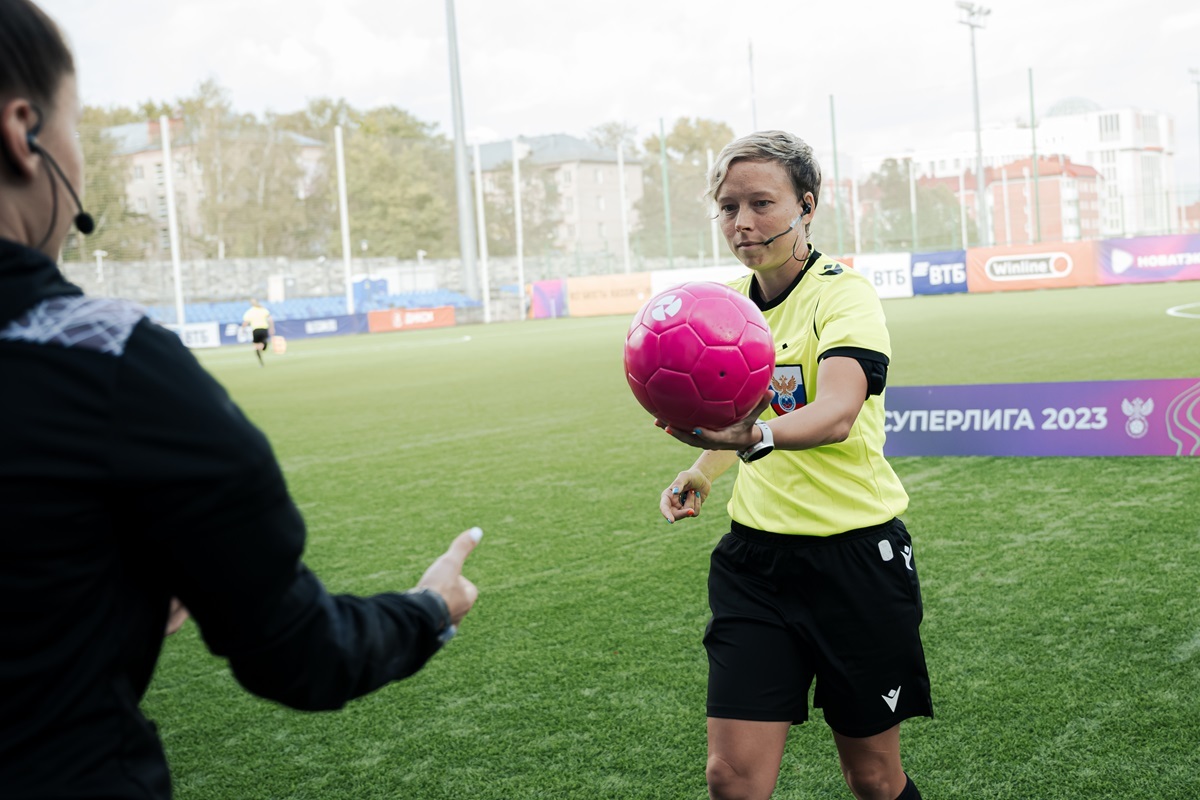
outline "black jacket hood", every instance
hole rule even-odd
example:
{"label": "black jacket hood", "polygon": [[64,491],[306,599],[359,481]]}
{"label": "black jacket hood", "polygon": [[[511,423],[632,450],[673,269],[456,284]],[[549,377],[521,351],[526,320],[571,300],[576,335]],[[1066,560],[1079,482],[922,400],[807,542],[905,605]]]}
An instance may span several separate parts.
{"label": "black jacket hood", "polygon": [[79,295],[83,293],[79,287],[67,281],[54,263],[41,252],[5,239],[0,239],[0,327],[6,326],[25,312],[47,298],[66,295]]}

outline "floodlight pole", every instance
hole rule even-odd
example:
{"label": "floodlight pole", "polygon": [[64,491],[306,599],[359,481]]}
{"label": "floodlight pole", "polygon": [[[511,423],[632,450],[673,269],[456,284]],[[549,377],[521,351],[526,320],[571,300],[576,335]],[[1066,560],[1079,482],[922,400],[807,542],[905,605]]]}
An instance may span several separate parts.
{"label": "floodlight pole", "polygon": [[166,115],[162,115],[159,120],[164,166],[165,189],[168,218],[169,244],[173,270],[176,312],[176,323],[179,327],[181,336],[186,322],[182,283],[180,252],[177,211],[173,182],[174,165],[171,148],[170,133],[170,121]]}
{"label": "floodlight pole", "polygon": [[520,320],[524,321],[526,314],[526,296],[524,274],[524,247],[522,193],[520,163],[522,155],[518,141],[515,137],[512,141],[512,163],[514,198],[514,220],[519,303],[520,313]]}
{"label": "floodlight pole", "polygon": [[670,269],[674,268],[670,199],[670,190],[668,172],[668,164],[665,140],[665,130],[663,120],[660,117],[660,158],[662,174],[664,209],[664,216],[668,265]]}
{"label": "floodlight pole", "polygon": [[1041,239],[1039,170],[1038,162],[1036,129],[1037,131],[1036,113],[1034,101],[1034,94],[1033,71],[1029,68],[1030,119],[1032,142],[1032,163],[1033,187],[1036,227],[1036,242],[1040,243]]}
{"label": "floodlight pole", "polygon": [[961,240],[962,250],[968,249],[968,241],[966,216],[965,183],[964,174],[961,170],[958,175],[959,185],[959,200],[960,212]]}
{"label": "floodlight pole", "polygon": [[445,0],[450,68],[454,137],[455,171],[460,251],[465,293],[473,298],[478,296],[476,268],[475,227],[466,143],[465,125],[459,64],[454,0]]}
{"label": "floodlight pole", "polygon": [[911,248],[914,253],[918,250],[918,236],[917,203],[916,187],[915,164],[914,160],[911,156],[908,161],[909,173],[910,205],[911,229]]}
{"label": "floodlight pole", "polygon": [[843,198],[841,194],[842,190],[840,179],[837,144],[835,104],[833,95],[829,95],[831,129],[833,152],[835,217],[837,251],[839,255],[844,255],[842,224],[842,216]]}
{"label": "floodlight pole", "polygon": [[980,108],[976,59],[975,30],[985,26],[987,16],[992,12],[988,8],[963,0],[959,0],[956,5],[963,12],[959,22],[968,26],[970,32],[976,148],[977,212],[981,244],[991,244],[992,232],[987,219],[987,206],[984,194],[984,173],[982,148]]}
{"label": "floodlight pole", "polygon": [[621,140],[617,145],[618,180],[622,245],[622,256],[624,273],[631,274],[631,260],[629,236],[628,205],[624,159],[624,144]]}
{"label": "floodlight pole", "polygon": [[347,314],[353,315],[355,311],[352,277],[352,258],[348,212],[346,172],[345,166],[343,129],[341,125],[337,125],[334,130],[335,136],[335,151],[338,181],[338,191],[341,237],[343,261],[343,275]]}
{"label": "floodlight pole", "polygon": [[756,105],[756,96],[753,55],[753,48],[752,39],[748,43],[748,61],[750,90],[751,108],[752,124],[754,133],[758,131],[758,127]]}
{"label": "floodlight pole", "polygon": [[[717,215],[714,215],[710,221],[710,229],[711,237],[713,266],[719,265],[719,244]],[[714,154],[712,148],[706,148],[708,174],[711,175],[714,167]]]}
{"label": "floodlight pole", "polygon": [[485,323],[491,323],[490,302],[490,282],[489,273],[487,232],[484,190],[480,149],[480,145],[476,142],[473,147],[474,157],[475,198],[478,226],[478,238],[482,286],[481,291],[483,310],[483,319]]}
{"label": "floodlight pole", "polygon": [[851,186],[851,213],[853,225],[853,230],[855,253],[858,253],[862,251],[861,239],[860,211],[859,206],[858,183],[856,178],[852,177],[850,182]]}
{"label": "floodlight pole", "polygon": [[[1193,68],[1189,70],[1191,77],[1197,88],[1198,116],[1198,122],[1200,122],[1200,70]],[[1198,185],[1198,192],[1200,192],[1200,185]]]}

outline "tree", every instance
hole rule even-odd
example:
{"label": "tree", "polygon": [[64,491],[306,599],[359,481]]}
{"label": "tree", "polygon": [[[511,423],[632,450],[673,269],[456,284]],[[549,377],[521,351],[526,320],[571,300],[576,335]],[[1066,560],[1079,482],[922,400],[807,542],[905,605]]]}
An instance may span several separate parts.
{"label": "tree", "polygon": [[[129,169],[125,161],[118,151],[118,143],[105,133],[113,125],[139,121],[137,113],[128,109],[84,107],[78,130],[85,166],[83,187],[75,187],[81,191],[84,207],[97,223],[94,233],[85,238],[76,232],[69,237],[64,248],[63,258],[67,261],[89,261],[98,250],[115,260],[137,260],[145,257],[155,238],[156,226],[150,217],[137,213],[129,207],[125,192]],[[72,202],[65,192],[59,195],[59,213],[76,214]]]}
{"label": "tree", "polygon": [[180,101],[180,111],[184,120],[187,140],[200,173],[203,192],[201,207],[202,230],[193,232],[193,237],[202,253],[208,257],[253,255],[246,247],[243,232],[245,216],[239,213],[239,183],[244,184],[248,172],[253,169],[250,148],[241,146],[240,133],[252,120],[235,115],[226,90],[210,79],[201,84],[195,96]]}
{"label": "tree", "polygon": [[279,115],[278,120],[281,127],[306,137],[322,141],[328,144],[333,145],[333,129],[338,125],[345,127],[350,126],[359,114],[343,99],[317,98],[310,99],[306,108],[300,111]]}
{"label": "tree", "polygon": [[435,127],[396,107],[388,106],[352,115],[345,145],[346,177],[352,239],[368,241],[371,254],[411,259],[419,249],[436,258],[456,255],[458,251],[453,152],[449,140],[435,132]]}
{"label": "tree", "polygon": [[[359,112],[341,99],[318,98],[296,113],[255,115],[234,111],[227,91],[211,79],[200,84],[194,94],[170,104],[147,101],[137,109],[88,109],[80,132],[84,139],[89,206],[98,214],[107,237],[98,246],[117,258],[141,258],[163,254],[160,233],[166,221],[128,212],[125,197],[131,165],[99,131],[135,121],[153,127],[153,141],[160,116],[171,118],[173,164],[161,166],[171,172],[180,212],[183,257],[330,256],[340,243],[333,138],[334,125],[343,125],[347,131],[346,166],[353,240],[368,240],[372,254],[409,258],[420,248],[436,258],[457,254],[457,227],[452,154],[449,142],[428,124],[395,107]],[[69,242],[69,257],[88,258],[88,249]],[[196,202],[190,212],[183,204]]]}
{"label": "tree", "polygon": [[[929,186],[918,184],[916,188],[916,241],[913,237],[912,202],[908,163],[889,158],[864,183],[865,212],[862,224],[863,249],[877,251],[933,251],[961,248],[961,222],[959,202],[950,188],[944,185]],[[967,219],[969,241],[976,239],[975,220]]]}
{"label": "tree", "polygon": [[191,245],[208,257],[316,256],[325,249],[336,219],[330,213],[326,183],[307,175],[300,156],[302,138],[283,123],[293,118],[268,113],[263,119],[234,112],[226,90],[210,80],[201,84],[194,96],[179,102],[186,130],[178,145],[177,167],[186,174],[190,160],[201,181],[200,205],[201,229],[188,232]]}
{"label": "tree", "polygon": [[[542,255],[548,251],[555,237],[559,220],[560,194],[553,170],[536,166],[531,156],[521,158],[520,169],[521,180],[522,232],[525,255]],[[516,233],[512,167],[509,161],[498,166],[491,174],[493,189],[485,192],[485,211],[488,234],[489,255],[510,256],[516,254]]]}
{"label": "tree", "polygon": [[[726,123],[708,120],[683,118],[677,121],[666,137],[667,173],[670,193],[671,233],[671,254],[707,257],[710,251],[711,225],[715,210],[704,196],[707,189],[708,150],[716,153],[733,138],[733,131]],[[660,136],[654,135],[644,141],[644,192],[639,207],[640,227],[636,235],[642,256],[659,256],[668,254],[665,225],[666,207],[663,191],[662,160],[660,156]]]}
{"label": "tree", "polygon": [[640,157],[639,149],[636,141],[637,131],[635,126],[623,122],[613,121],[592,128],[588,132],[587,139],[601,148],[616,151],[618,147],[623,146],[626,159]]}

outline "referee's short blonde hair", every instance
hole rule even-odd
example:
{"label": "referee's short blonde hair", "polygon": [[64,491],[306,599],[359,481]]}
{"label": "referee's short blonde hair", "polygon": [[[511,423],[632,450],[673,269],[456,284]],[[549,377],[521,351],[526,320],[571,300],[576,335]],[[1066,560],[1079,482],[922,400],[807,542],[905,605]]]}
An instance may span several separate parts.
{"label": "referee's short blonde hair", "polygon": [[[806,193],[811,193],[814,199],[813,206],[814,211],[819,200],[822,177],[821,169],[810,145],[798,137],[785,131],[772,130],[753,133],[730,142],[721,150],[708,176],[708,185],[704,196],[715,203],[717,194],[728,173],[730,166],[737,161],[775,162],[781,164],[789,174],[798,199],[803,200]],[[806,235],[809,231],[809,226],[806,222]]]}

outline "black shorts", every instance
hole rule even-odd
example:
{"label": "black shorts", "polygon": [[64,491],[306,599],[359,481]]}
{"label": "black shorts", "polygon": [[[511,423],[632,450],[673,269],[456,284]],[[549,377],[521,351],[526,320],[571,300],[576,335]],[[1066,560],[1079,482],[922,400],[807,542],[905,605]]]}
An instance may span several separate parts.
{"label": "black shorts", "polygon": [[919,629],[923,613],[919,583],[909,535],[900,520],[828,537],[777,534],[750,529],[735,522],[712,553],[709,583],[710,620],[703,640],[709,657],[708,717],[802,723],[808,719],[808,691],[815,678],[814,702],[834,732],[853,737],[873,736],[912,716],[932,716],[930,686]]}
{"label": "black shorts", "polygon": [[265,345],[269,340],[269,329],[254,329],[252,332],[252,343],[262,343]]}

